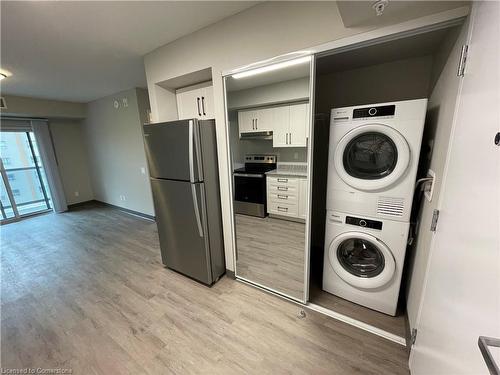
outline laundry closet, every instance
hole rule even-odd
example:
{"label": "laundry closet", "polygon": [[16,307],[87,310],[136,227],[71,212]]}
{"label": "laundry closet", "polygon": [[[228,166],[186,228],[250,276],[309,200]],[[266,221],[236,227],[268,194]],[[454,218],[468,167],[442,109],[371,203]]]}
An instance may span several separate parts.
{"label": "laundry closet", "polygon": [[427,261],[425,252],[430,231],[429,208],[436,200],[436,185],[442,176],[452,122],[452,109],[458,90],[458,70],[465,27],[458,21],[434,30],[361,46],[352,46],[340,51],[327,51],[315,56],[315,104],[311,231],[309,302],[361,322],[382,331],[396,341],[410,338],[407,303],[413,308],[418,304],[423,281],[421,274]]}
{"label": "laundry closet", "polygon": [[[420,306],[441,183],[443,177],[466,49],[468,18],[461,16],[421,27],[358,42],[317,48],[315,55],[291,54],[275,61],[237,69],[224,75],[228,145],[229,168],[233,169],[239,151],[234,140],[259,131],[258,123],[266,124],[262,129],[270,143],[289,146],[289,130],[281,130],[278,107],[272,110],[277,118],[265,117],[263,111],[234,114],[233,104],[238,98],[238,87],[254,87],[279,82],[285,97],[294,96],[285,89],[298,79],[304,84],[298,103],[309,106],[310,122],[293,131],[301,135],[301,155],[308,170],[301,178],[306,203],[302,217],[305,227],[289,221],[275,222],[276,217],[262,215],[262,227],[242,225],[251,221],[237,207],[234,176],[231,180],[235,274],[237,279],[272,292],[403,345],[410,343]],[[295,118],[287,106],[287,119],[292,122]],[[289,172],[282,175],[284,182],[293,175]],[[271,179],[272,171],[266,171],[268,186]],[[233,129],[235,122],[239,122],[239,132]],[[286,186],[289,193],[299,188]],[[255,228],[251,236],[248,228]],[[260,115],[266,120],[255,120]]]}

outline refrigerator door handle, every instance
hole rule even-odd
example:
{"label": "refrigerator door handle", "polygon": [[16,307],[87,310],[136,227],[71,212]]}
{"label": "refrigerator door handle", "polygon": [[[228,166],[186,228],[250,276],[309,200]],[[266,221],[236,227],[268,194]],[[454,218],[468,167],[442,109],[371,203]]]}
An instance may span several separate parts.
{"label": "refrigerator door handle", "polygon": [[193,148],[194,144],[194,137],[193,120],[189,121],[188,139],[189,145],[188,143],[189,163],[189,170],[190,182],[193,183],[195,182],[194,177],[194,156],[193,152],[194,152]]}
{"label": "refrigerator door handle", "polygon": [[195,184],[191,184],[191,188],[193,201],[193,205],[196,219],[198,228],[199,236],[203,238],[204,235],[201,221],[200,212],[198,205],[198,201],[196,192],[196,188]]}

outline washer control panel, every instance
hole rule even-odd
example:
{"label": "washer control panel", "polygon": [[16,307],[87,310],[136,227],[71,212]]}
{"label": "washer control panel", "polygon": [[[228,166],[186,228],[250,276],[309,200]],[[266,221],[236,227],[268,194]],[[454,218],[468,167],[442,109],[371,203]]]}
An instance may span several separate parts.
{"label": "washer control panel", "polygon": [[373,220],[354,217],[350,216],[346,216],[345,220],[346,224],[354,225],[362,227],[364,227],[372,229],[381,230],[382,228],[382,224],[384,224],[380,221]]}
{"label": "washer control panel", "polygon": [[386,105],[384,106],[377,106],[361,108],[357,108],[353,110],[353,119],[360,118],[380,117],[393,116],[395,113],[395,105]]}

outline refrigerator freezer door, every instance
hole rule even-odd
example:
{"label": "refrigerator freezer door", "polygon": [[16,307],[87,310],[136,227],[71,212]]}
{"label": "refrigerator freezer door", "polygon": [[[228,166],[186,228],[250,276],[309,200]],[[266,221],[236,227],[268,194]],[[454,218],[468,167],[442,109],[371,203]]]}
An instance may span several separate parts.
{"label": "refrigerator freezer door", "polygon": [[197,120],[183,120],[179,121],[144,125],[144,132],[145,146],[150,174],[152,178],[168,179],[194,182],[203,181],[199,136],[199,128]]}
{"label": "refrigerator freezer door", "polygon": [[156,218],[160,243],[162,262],[168,267],[190,277],[206,284],[212,284],[213,280],[211,266],[211,261],[209,253],[204,192],[204,187],[203,183],[192,184],[188,182],[158,179],[151,178],[151,183],[155,205]]}

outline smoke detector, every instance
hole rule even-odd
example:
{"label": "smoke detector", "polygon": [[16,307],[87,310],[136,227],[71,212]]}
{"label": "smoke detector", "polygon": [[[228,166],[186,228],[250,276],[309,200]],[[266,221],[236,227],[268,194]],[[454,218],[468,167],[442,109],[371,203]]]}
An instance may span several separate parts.
{"label": "smoke detector", "polygon": [[388,5],[389,1],[387,0],[377,0],[372,6],[372,7],[375,11],[377,16],[381,16]]}

